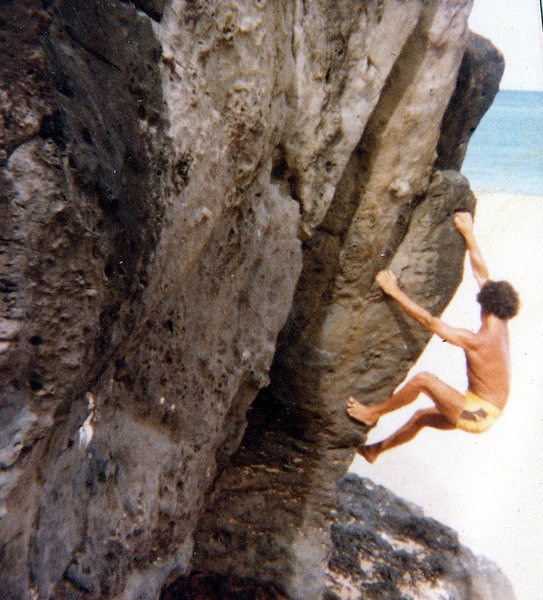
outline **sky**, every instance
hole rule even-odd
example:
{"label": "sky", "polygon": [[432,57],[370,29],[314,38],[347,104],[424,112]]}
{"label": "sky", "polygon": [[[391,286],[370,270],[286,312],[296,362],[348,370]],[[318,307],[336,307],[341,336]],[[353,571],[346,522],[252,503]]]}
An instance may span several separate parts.
{"label": "sky", "polygon": [[501,83],[501,89],[539,90],[543,92],[543,40],[541,18],[540,0],[475,0],[469,22],[472,30],[490,39],[504,54],[506,61],[505,73]]}

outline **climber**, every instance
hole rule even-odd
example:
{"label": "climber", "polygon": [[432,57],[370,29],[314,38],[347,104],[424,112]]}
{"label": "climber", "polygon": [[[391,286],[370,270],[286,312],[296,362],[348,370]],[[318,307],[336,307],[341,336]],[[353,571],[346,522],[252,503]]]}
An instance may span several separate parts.
{"label": "climber", "polygon": [[399,287],[395,275],[390,271],[380,271],[376,276],[376,280],[383,291],[397,302],[404,312],[433,333],[464,350],[467,362],[468,388],[465,396],[430,373],[419,373],[410,380],[398,391],[385,401],[377,405],[367,406],[350,397],[347,406],[347,413],[354,419],[370,427],[374,427],[383,415],[410,404],[422,393],[433,401],[434,407],[417,411],[408,422],[389,437],[377,443],[359,447],[358,451],[368,462],[373,463],[381,453],[412,440],[424,426],[442,430],[460,429],[472,433],[480,433],[487,430],[501,414],[508,397],[510,382],[509,346],[507,321],[518,313],[519,299],[516,292],[508,282],[491,280],[473,233],[473,220],[468,212],[457,212],[454,217],[454,224],[465,240],[474,276],[480,289],[477,299],[481,306],[481,326],[477,334],[465,329],[452,327],[430,313],[407,296]]}

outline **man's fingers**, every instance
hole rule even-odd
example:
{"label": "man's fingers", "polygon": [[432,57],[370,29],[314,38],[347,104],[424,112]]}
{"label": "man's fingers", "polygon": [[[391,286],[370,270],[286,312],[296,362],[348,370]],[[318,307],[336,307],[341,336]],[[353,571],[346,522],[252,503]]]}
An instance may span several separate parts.
{"label": "man's fingers", "polygon": [[468,228],[472,225],[473,221],[471,214],[468,212],[459,212],[454,215],[454,220],[453,218],[454,223],[457,228]]}
{"label": "man's fingers", "polygon": [[397,279],[394,273],[390,270],[384,270],[377,273],[375,278],[378,284],[385,293],[390,294],[397,286]]}

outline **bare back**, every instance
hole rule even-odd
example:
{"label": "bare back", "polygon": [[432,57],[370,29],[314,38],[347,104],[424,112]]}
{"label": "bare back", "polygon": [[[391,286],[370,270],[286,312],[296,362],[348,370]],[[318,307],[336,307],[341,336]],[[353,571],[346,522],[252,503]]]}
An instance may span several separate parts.
{"label": "bare back", "polygon": [[469,390],[483,399],[502,409],[506,404],[510,388],[510,373],[511,375],[509,348],[509,338],[507,322],[493,315],[484,315],[481,329],[476,335],[469,348],[465,348],[469,385]]}

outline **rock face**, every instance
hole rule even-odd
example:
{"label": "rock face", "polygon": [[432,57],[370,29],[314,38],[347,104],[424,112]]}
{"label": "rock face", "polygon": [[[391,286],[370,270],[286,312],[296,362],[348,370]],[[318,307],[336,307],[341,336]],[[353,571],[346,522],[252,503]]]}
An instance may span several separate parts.
{"label": "rock face", "polygon": [[[330,539],[329,514],[336,497],[336,480],[341,477],[364,433],[343,414],[344,395],[362,392],[369,403],[384,397],[422,350],[427,335],[401,317],[372,284],[375,271],[389,265],[409,292],[435,312],[442,311],[460,277],[463,246],[449,219],[455,208],[474,209],[469,185],[455,172],[460,158],[440,152],[440,170],[433,169],[439,138],[455,149],[466,142],[464,123],[476,123],[484,111],[483,93],[468,95],[489,64],[499,68],[494,49],[475,39],[467,47],[470,1],[376,0],[293,0],[184,0],[5,0],[0,25],[0,311],[0,588],[5,600],[156,599],[165,583],[194,569],[231,576],[233,581],[272,582],[276,594],[315,599],[323,594]],[[442,121],[464,59],[450,119]],[[469,63],[475,41],[485,52]]]}
{"label": "rock face", "polygon": [[[316,309],[315,313],[303,312],[306,330],[300,328],[300,316],[295,322],[289,321],[282,333],[272,373],[272,386],[260,395],[253,407],[246,435],[241,447],[217,482],[212,501],[197,533],[194,564],[197,569],[226,573],[233,571],[246,576],[256,573],[261,580],[277,582],[295,598],[317,598],[322,593],[329,546],[329,513],[335,502],[335,482],[344,472],[352,457],[352,447],[361,441],[362,430],[345,418],[345,400],[350,393],[363,394],[369,401],[381,397],[402,379],[410,365],[422,350],[429,335],[400,314],[397,308],[385,301],[367,276],[365,294],[353,292],[351,298],[345,285],[338,292],[338,299],[326,307],[321,298],[314,304],[314,295],[328,296],[319,273],[319,253],[326,254],[312,243],[319,238],[317,234],[306,246],[304,257],[310,270],[303,270],[292,311]],[[472,202],[466,182],[457,174],[445,171],[429,188],[424,200],[415,208],[408,231],[401,233],[401,241],[390,261],[391,268],[401,274],[402,284],[410,289],[413,295],[436,312],[442,310],[453,289],[450,282],[460,278],[462,252],[450,216],[455,208],[471,208]],[[352,280],[353,287],[360,284],[359,278]],[[382,248],[384,255],[387,249],[385,239]],[[324,231],[325,243],[331,235]]]}
{"label": "rock face", "polygon": [[439,599],[472,600],[514,600],[514,594],[510,584],[496,566],[485,559],[476,556],[460,544],[456,533],[433,519],[426,518],[418,507],[395,496],[383,487],[374,485],[371,481],[350,474],[339,482],[338,504],[332,527],[333,551],[329,566],[327,600],[430,600]]}
{"label": "rock face", "polygon": [[442,122],[442,133],[438,145],[438,158],[434,166],[439,169],[446,168],[460,169],[466,153],[469,138],[492,103],[499,88],[499,84],[505,67],[503,56],[488,40],[471,32],[458,76],[457,85]]}

